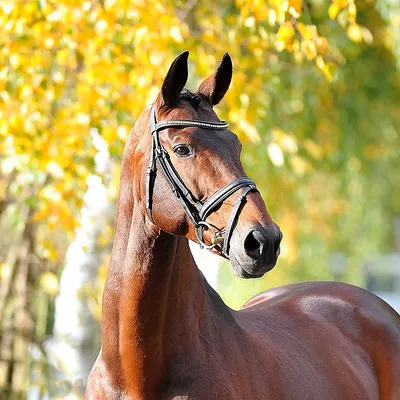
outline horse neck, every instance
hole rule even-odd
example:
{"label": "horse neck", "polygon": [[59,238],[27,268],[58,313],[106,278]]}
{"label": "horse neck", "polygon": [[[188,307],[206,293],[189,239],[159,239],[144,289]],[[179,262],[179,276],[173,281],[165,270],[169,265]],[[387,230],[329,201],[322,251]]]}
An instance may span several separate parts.
{"label": "horse neck", "polygon": [[116,235],[103,298],[103,319],[102,328],[103,338],[102,356],[113,386],[126,392],[134,394],[139,398],[152,392],[159,383],[169,357],[184,352],[196,343],[199,325],[206,298],[204,280],[191,255],[187,239],[155,231],[147,219],[146,214],[141,203],[126,199],[121,193],[117,213]]}

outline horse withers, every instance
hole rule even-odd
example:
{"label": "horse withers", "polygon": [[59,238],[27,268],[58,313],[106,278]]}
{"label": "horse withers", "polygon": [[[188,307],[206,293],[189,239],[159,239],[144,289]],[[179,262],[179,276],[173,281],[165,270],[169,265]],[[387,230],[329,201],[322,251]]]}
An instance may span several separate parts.
{"label": "horse withers", "polygon": [[187,51],[175,59],[168,72],[156,101],[141,113],[127,141],[122,162],[120,189],[118,198],[115,239],[103,297],[102,348],[89,377],[85,399],[113,399],[279,400],[400,400],[400,316],[382,300],[367,291],[347,284],[328,282],[309,282],[276,288],[253,298],[239,311],[232,311],[208,284],[195,264],[188,245],[190,239],[230,260],[233,272],[243,278],[260,277],[275,266],[280,250],[281,232],[270,216],[254,182],[247,177],[240,162],[241,145],[237,138],[217,116],[213,108],[224,96],[230,84],[233,64],[226,53],[217,70],[202,83],[195,93],[184,89],[188,76]]}

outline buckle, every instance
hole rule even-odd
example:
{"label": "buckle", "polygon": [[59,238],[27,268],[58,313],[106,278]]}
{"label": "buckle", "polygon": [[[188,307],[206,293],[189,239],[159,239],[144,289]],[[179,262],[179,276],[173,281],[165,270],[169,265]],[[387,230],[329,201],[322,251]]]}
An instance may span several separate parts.
{"label": "buckle", "polygon": [[[204,221],[200,221],[199,220],[198,225],[200,227],[195,230],[196,236],[199,242],[200,248],[211,249],[222,244],[224,240],[224,236],[217,235],[216,231],[213,226],[208,223]],[[207,245],[204,241],[203,231],[204,227],[208,228],[211,231],[212,235],[211,241],[211,245]]]}

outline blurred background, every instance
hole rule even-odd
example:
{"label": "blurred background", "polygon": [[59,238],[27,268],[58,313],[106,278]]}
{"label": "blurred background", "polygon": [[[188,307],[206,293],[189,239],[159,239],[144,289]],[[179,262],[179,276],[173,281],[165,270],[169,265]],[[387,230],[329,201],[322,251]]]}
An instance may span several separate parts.
{"label": "blurred background", "polygon": [[101,297],[113,238],[115,204],[124,142],[141,110],[154,100],[170,63],[181,50],[191,50],[189,88],[196,89],[200,81],[213,72],[225,50],[232,54],[235,70],[231,88],[218,110],[220,118],[227,119],[244,144],[242,160],[249,176],[257,182],[270,212],[285,234],[278,266],[260,280],[243,281],[233,277],[228,264],[193,246],[193,250],[209,281],[232,308],[239,308],[248,297],[274,286],[304,280],[339,280],[369,288],[400,310],[400,7],[397,0],[250,0],[183,1],[157,0],[0,0],[0,399],[81,399],[87,377],[100,346]]}

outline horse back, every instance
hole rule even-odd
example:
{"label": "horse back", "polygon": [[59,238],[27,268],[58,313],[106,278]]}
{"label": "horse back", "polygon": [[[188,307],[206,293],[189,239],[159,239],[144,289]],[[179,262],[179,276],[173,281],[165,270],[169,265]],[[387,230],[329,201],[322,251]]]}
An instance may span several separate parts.
{"label": "horse back", "polygon": [[391,400],[400,399],[400,315],[385,302],[377,296],[365,290],[348,284],[332,282],[306,282],[281,287],[262,293],[249,300],[236,315],[239,322],[248,333],[250,337],[265,338],[265,345],[274,352],[277,365],[291,365],[298,369],[298,378],[304,380],[303,384],[311,383],[316,391],[319,382],[336,387],[342,382],[360,393],[369,392],[370,399]]}

